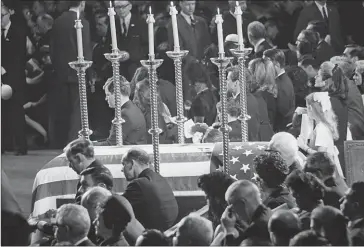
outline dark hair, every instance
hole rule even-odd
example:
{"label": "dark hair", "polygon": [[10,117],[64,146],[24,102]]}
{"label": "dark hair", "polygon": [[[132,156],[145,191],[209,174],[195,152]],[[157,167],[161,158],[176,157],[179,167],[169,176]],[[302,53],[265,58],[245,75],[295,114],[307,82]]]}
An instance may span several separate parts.
{"label": "dark hair", "polygon": [[308,25],[312,25],[312,31],[317,32],[320,38],[320,39],[324,39],[328,33],[328,28],[325,22],[316,20],[315,20],[308,22]]}
{"label": "dark hair", "polygon": [[210,89],[212,88],[212,84],[210,78],[208,74],[205,66],[201,63],[197,61],[192,61],[191,63],[187,65],[186,72],[186,76],[189,80],[191,84],[191,85],[195,85],[197,83],[204,83]]}
{"label": "dark hair", "polygon": [[227,102],[227,114],[233,117],[239,117],[240,113],[241,113],[240,106],[240,101],[236,99],[232,98],[229,98]]}
{"label": "dark hair", "polygon": [[326,152],[317,152],[308,156],[306,162],[304,169],[305,172],[309,172],[321,179],[325,176],[333,176],[335,169],[335,165],[331,159]]}
{"label": "dark hair", "polygon": [[69,8],[74,7],[79,7],[82,1],[75,1],[71,0],[73,1],[68,1],[68,4]]}
{"label": "dark hair", "polygon": [[328,241],[323,237],[319,235],[319,234],[312,230],[307,230],[299,233],[291,240],[289,245],[292,246],[328,246],[330,245]]}
{"label": "dark hair", "polygon": [[332,71],[332,75],[331,78],[333,83],[330,83],[328,89],[328,90],[330,97],[336,96],[342,100],[343,100],[347,99],[348,95],[348,84],[344,74],[341,68],[336,64]]}
{"label": "dark hair", "polygon": [[87,158],[93,158],[94,156],[94,148],[92,142],[88,140],[84,139],[77,139],[68,144],[68,145],[66,148],[66,153],[67,157],[69,156],[73,156],[78,154],[82,154]]}
{"label": "dark hair", "polygon": [[354,182],[351,187],[351,191],[349,195],[348,196],[350,200],[350,201],[358,203],[359,208],[362,210],[362,215],[364,215],[364,182]]}
{"label": "dark hair", "polygon": [[235,180],[225,173],[216,171],[208,174],[201,175],[198,179],[198,187],[202,189],[206,195],[209,200],[209,209],[208,214],[210,219],[213,223],[214,227],[220,224],[220,219],[224,211],[227,206],[227,202],[225,200],[225,194],[228,188]]}
{"label": "dark hair", "polygon": [[265,51],[264,50],[263,56],[270,58],[273,61],[279,63],[281,68],[284,68],[286,64],[285,57],[285,55],[283,51],[279,49],[276,49],[272,48],[274,49],[269,49]]}
{"label": "dark hair", "polygon": [[348,44],[350,45],[346,45],[345,48],[353,48],[349,53],[351,57],[353,57],[357,56],[358,58],[358,60],[364,60],[364,47],[354,44]]}
{"label": "dark hair", "polygon": [[147,152],[141,149],[137,148],[133,148],[129,149],[122,159],[122,162],[125,162],[132,163],[132,161],[136,161],[142,165],[147,166],[149,166],[151,162],[150,157]]}
{"label": "dark hair", "polygon": [[286,66],[296,66],[298,64],[298,60],[296,52],[293,51],[289,49],[285,49],[287,50],[283,50],[285,56]]}
{"label": "dark hair", "polygon": [[[288,210],[278,210],[278,211],[274,213],[269,221],[269,231],[271,231],[279,240],[277,244],[283,244],[284,240],[288,246],[288,244],[290,239],[294,237],[295,235],[301,231],[301,223],[297,215],[292,212]],[[280,215],[275,217],[274,216],[274,215]]]}
{"label": "dark hair", "polygon": [[259,176],[269,188],[275,188],[283,184],[289,171],[288,167],[284,160],[278,152],[266,152],[259,155],[254,158],[254,167],[256,171]]}
{"label": "dark hair", "polygon": [[[129,97],[131,92],[130,84],[124,77],[120,75],[120,91],[123,96],[125,96]],[[114,84],[112,81],[108,86],[108,90],[109,92],[114,93]]]}
{"label": "dark hair", "polygon": [[149,229],[151,230],[146,230],[142,233],[143,239],[139,246],[168,246],[170,245],[170,241],[169,240],[164,234],[164,233],[158,230],[154,229]]}
{"label": "dark hair", "polygon": [[309,55],[314,56],[316,51],[316,48],[310,42],[306,41],[302,41],[298,43],[297,48],[297,49],[301,56],[305,55]]}
{"label": "dark hair", "polygon": [[107,189],[111,191],[113,187],[113,177],[110,171],[106,166],[102,165],[94,167],[88,168],[87,168],[80,173],[81,176],[85,176],[90,175],[93,181],[98,184],[101,183],[105,184]]}
{"label": "dark hair", "polygon": [[299,62],[300,62],[302,66],[307,67],[310,65],[315,69],[318,70],[320,68],[320,64],[317,61],[312,55],[313,54],[307,54],[300,57]]}
{"label": "dark hair", "polygon": [[319,41],[319,34],[316,32],[312,30],[308,30],[306,29],[301,31],[301,34],[303,34],[303,40],[297,40],[300,42],[305,41],[311,43],[312,47],[313,47],[314,51],[316,51]]}
{"label": "dark hair", "polygon": [[309,197],[312,198],[312,201],[317,203],[321,200],[323,199],[324,193],[324,188],[323,186],[315,176],[309,173],[306,173],[300,170],[294,170],[287,176],[286,181],[287,186],[291,188],[296,192],[300,194],[305,194],[305,197]]}

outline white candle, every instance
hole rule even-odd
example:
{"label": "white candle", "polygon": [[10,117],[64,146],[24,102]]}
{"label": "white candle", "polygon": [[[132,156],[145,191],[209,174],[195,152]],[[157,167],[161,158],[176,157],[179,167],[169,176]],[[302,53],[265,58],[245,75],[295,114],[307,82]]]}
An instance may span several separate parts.
{"label": "white candle", "polygon": [[225,53],[224,52],[224,48],[223,31],[222,25],[223,21],[222,16],[220,13],[219,8],[217,8],[217,13],[215,22],[217,25],[218,42],[219,54]]}
{"label": "white candle", "polygon": [[77,20],[75,21],[75,25],[77,37],[77,42],[78,54],[78,58],[83,58],[83,48],[82,31],[82,26],[83,28],[80,18],[79,20],[80,14],[78,9],[77,14]]}
{"label": "white candle", "polygon": [[176,16],[178,12],[177,12],[176,8],[171,1],[170,12],[172,23],[173,36],[174,42],[174,49],[175,51],[179,51],[180,47],[179,42],[179,38],[178,29],[177,20]]}
{"label": "white candle", "polygon": [[236,1],[236,5],[234,15],[236,16],[237,30],[238,38],[238,42],[239,48],[243,48],[244,44],[243,34],[242,29],[242,11],[238,1]]}
{"label": "white candle", "polygon": [[149,7],[149,12],[147,20],[148,26],[148,31],[149,49],[149,54],[150,56],[154,56],[154,23],[155,21],[153,13],[152,15],[151,7]]}
{"label": "white candle", "polygon": [[108,13],[110,21],[111,41],[112,39],[112,50],[116,50],[118,49],[117,44],[116,30],[115,23],[115,14],[114,7],[112,7],[112,3],[110,0],[110,6],[108,10]]}

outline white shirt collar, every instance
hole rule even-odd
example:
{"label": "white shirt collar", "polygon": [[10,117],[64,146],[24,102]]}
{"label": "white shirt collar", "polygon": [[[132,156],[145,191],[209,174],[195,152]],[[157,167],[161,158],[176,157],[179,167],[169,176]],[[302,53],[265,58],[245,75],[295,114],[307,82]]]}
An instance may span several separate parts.
{"label": "white shirt collar", "polygon": [[83,242],[84,241],[88,239],[87,235],[86,237],[85,237],[78,241],[74,244],[76,246]]}
{"label": "white shirt collar", "polygon": [[122,24],[123,20],[124,20],[127,31],[126,29],[127,33],[128,32],[130,24],[131,18],[131,11],[124,19],[120,17],[120,23],[122,28]]}
{"label": "white shirt collar", "polygon": [[80,11],[76,8],[71,8],[68,10],[76,13],[77,13]]}
{"label": "white shirt collar", "polygon": [[314,1],[315,3],[322,15],[324,18],[324,15],[322,11],[322,8],[325,8],[327,16],[328,16],[328,11],[326,2],[324,5],[320,5],[317,1]]}
{"label": "white shirt collar", "polygon": [[191,24],[191,17],[194,21],[195,19],[193,15],[190,16],[186,14],[182,11],[180,12],[181,14],[185,19],[190,26]]}
{"label": "white shirt collar", "polygon": [[262,39],[261,39],[256,43],[254,47],[254,51],[257,52],[259,45],[263,43],[265,40],[263,37]]}
{"label": "white shirt collar", "polygon": [[9,23],[5,26],[4,30],[5,28],[4,33],[4,37],[6,38],[11,25],[11,21],[9,19]]}
{"label": "white shirt collar", "polygon": [[276,77],[277,78],[284,74],[285,72],[284,68]]}

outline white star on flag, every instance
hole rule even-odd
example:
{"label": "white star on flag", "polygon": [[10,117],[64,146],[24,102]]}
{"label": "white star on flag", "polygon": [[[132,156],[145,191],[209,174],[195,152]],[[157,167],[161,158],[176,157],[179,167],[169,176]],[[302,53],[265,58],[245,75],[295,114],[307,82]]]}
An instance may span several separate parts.
{"label": "white star on flag", "polygon": [[244,155],[248,156],[250,155],[253,154],[252,150],[247,150],[242,154],[246,154]]}
{"label": "white star on flag", "polygon": [[237,174],[233,175],[230,175],[230,177],[236,180],[239,180],[237,178]]}
{"label": "white star on flag", "polygon": [[262,150],[264,150],[266,147],[263,145],[259,145],[258,144],[257,149]]}
{"label": "white star on flag", "polygon": [[232,162],[233,162],[234,165],[236,162],[239,162],[239,157],[231,157],[233,158],[229,161]]}
{"label": "white star on flag", "polygon": [[231,149],[238,150],[236,151],[241,150],[243,149],[242,146],[239,145],[234,147]]}
{"label": "white star on flag", "polygon": [[252,180],[258,181],[257,180],[258,176],[255,172],[254,175],[252,178]]}
{"label": "white star on flag", "polygon": [[249,164],[243,164],[243,167],[239,170],[243,170],[245,174],[246,172],[247,174],[247,170],[250,170]]}

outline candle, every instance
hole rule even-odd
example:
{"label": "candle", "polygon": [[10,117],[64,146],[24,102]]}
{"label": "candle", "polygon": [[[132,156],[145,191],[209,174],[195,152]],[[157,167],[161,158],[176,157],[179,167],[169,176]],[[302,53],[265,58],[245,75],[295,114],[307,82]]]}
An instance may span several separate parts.
{"label": "candle", "polygon": [[222,22],[223,24],[222,14],[221,16],[220,11],[218,7],[217,9],[217,13],[215,22],[217,25],[218,42],[219,54],[223,54],[224,52],[224,46],[223,33]]}
{"label": "candle", "polygon": [[170,12],[172,23],[173,36],[174,42],[174,49],[175,51],[179,51],[180,47],[179,42],[179,36],[178,31],[177,20],[176,16],[178,12],[177,12],[176,8],[171,1]]}
{"label": "candle", "polygon": [[149,49],[149,56],[154,56],[154,24],[155,20],[151,10],[151,5],[149,8],[149,13],[147,19],[148,27],[148,31]]}
{"label": "candle", "polygon": [[242,11],[238,1],[236,1],[236,5],[234,14],[236,18],[237,28],[238,40],[238,44],[240,49],[244,47],[244,42],[242,28]]}
{"label": "candle", "polygon": [[78,9],[77,14],[77,21],[76,19],[75,24],[77,39],[78,57],[80,59],[84,58],[83,57],[83,48],[82,31],[82,26],[83,28],[80,18],[79,20],[80,14]]}
{"label": "candle", "polygon": [[118,50],[117,43],[116,31],[115,22],[115,14],[116,14],[113,7],[112,8],[112,3],[110,0],[110,6],[108,10],[108,13],[110,21],[111,41],[112,39],[112,50]]}

